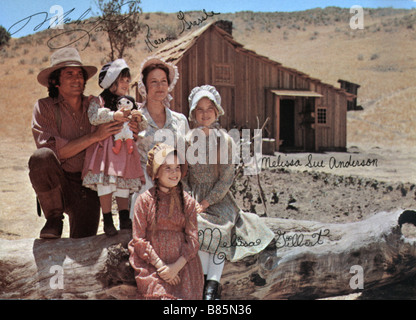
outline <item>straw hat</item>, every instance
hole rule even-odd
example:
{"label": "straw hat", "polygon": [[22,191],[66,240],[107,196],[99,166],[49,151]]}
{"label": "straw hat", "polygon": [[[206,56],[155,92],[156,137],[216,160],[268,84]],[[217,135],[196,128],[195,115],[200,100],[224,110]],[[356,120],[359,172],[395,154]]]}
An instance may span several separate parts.
{"label": "straw hat", "polygon": [[[184,160],[178,153],[176,149],[173,147],[163,143],[157,143],[148,153],[148,158],[146,168],[147,173],[152,180],[154,180],[160,167],[165,161],[168,156],[172,153],[176,155],[182,160]],[[186,162],[183,164],[181,164],[181,168],[182,178],[186,175],[187,171],[187,165],[186,161],[179,161],[182,162]]]}
{"label": "straw hat", "polygon": [[48,88],[48,79],[51,73],[56,70],[61,68],[68,67],[79,67],[83,68],[86,72],[88,76],[86,77],[89,79],[97,73],[97,69],[95,66],[91,66],[83,65],[79,54],[77,50],[74,48],[65,47],[53,53],[50,58],[51,62],[51,66],[43,70],[38,74],[37,79],[40,84]]}

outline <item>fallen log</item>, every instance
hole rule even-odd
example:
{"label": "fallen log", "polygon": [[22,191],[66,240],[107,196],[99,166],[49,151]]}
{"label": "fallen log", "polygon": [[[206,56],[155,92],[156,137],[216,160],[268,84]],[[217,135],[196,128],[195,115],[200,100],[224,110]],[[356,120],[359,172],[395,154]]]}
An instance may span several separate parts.
{"label": "fallen log", "polygon": [[412,277],[416,274],[416,239],[408,239],[401,232],[403,226],[409,223],[416,227],[416,211],[399,211],[393,212],[381,212],[363,221],[343,224],[330,224],[308,221],[302,221],[266,218],[267,225],[276,233],[276,250],[264,250],[256,257],[250,257],[243,263],[227,264],[222,279],[224,290],[222,299],[313,299],[345,295],[369,289],[374,289]]}
{"label": "fallen log", "polygon": [[[317,222],[269,218],[263,218],[267,224],[276,234],[275,243],[257,255],[249,257],[235,263],[226,262],[222,278],[222,299],[313,299],[350,294],[361,290],[372,289],[401,281],[416,274],[416,240],[405,237],[402,233],[402,228],[409,223],[416,225],[416,211],[399,211],[393,212],[381,212],[363,221],[343,224],[329,224]],[[136,290],[133,271],[128,262],[127,245],[131,237],[130,232],[122,231],[115,237],[109,238],[103,235],[80,239],[43,240],[39,239],[8,240],[0,239],[0,299],[134,299]]]}
{"label": "fallen log", "polygon": [[91,237],[77,239],[63,238],[54,240],[34,239],[10,240],[0,239],[0,299],[105,299],[110,297],[105,292],[113,286],[125,283],[134,285],[134,277],[132,269],[128,264],[128,252],[126,248],[132,233],[124,230],[114,237],[108,237],[103,234]]}

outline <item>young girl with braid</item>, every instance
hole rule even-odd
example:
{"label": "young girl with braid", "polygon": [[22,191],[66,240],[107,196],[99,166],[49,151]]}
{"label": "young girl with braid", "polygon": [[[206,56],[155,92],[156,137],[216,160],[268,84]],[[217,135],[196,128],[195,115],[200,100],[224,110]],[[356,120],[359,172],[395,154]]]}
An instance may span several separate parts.
{"label": "young girl with braid", "polygon": [[186,173],[188,164],[179,161],[177,152],[174,148],[162,143],[158,143],[149,151],[146,169],[149,176],[153,181],[154,186],[138,196],[135,205],[133,221],[133,237],[128,246],[130,254],[130,263],[135,271],[135,278],[137,285],[137,294],[139,299],[180,299],[193,300],[202,299],[202,293],[204,280],[202,266],[198,254],[199,245],[198,241],[197,212],[201,210],[199,204],[187,193],[183,191],[181,179]]}

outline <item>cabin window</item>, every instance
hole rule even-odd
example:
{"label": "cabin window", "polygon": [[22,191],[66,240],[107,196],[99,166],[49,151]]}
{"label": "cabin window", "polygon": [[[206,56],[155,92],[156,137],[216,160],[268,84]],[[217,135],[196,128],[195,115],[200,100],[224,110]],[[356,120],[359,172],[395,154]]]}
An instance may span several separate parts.
{"label": "cabin window", "polygon": [[317,120],[318,124],[326,124],[327,122],[327,109],[325,108],[318,108],[317,111]]}
{"label": "cabin window", "polygon": [[230,64],[214,64],[213,69],[213,81],[215,85],[234,85],[234,79],[233,70]]}

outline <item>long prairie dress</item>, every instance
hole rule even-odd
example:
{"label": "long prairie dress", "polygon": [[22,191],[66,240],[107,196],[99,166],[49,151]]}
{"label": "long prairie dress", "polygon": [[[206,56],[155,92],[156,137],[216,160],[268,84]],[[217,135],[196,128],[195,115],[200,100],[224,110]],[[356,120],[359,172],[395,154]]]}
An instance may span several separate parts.
{"label": "long prairie dress", "polygon": [[[135,212],[133,220],[133,237],[128,246],[130,254],[129,261],[135,272],[135,278],[137,286],[137,299],[173,299],[196,300],[202,299],[203,284],[204,282],[202,266],[197,252],[199,247],[198,240],[197,217],[198,203],[188,194],[184,192],[184,211],[181,210],[181,206],[176,204],[170,214],[169,212],[173,195],[158,190],[157,198],[155,192],[155,187],[139,195],[135,204]],[[154,265],[159,258],[166,264],[174,263],[181,255],[188,261],[179,273],[180,283],[174,286],[169,284],[160,278]],[[158,199],[157,224],[152,224],[155,218],[156,198]]]}
{"label": "long prairie dress", "polygon": [[[228,152],[228,161],[223,161],[218,158],[217,163],[210,164],[210,154],[214,148],[218,150],[217,144],[222,143],[208,135],[205,138],[205,153],[201,158],[205,157],[205,163],[198,162],[194,164],[189,164],[187,177],[185,183],[190,194],[199,202],[205,199],[209,203],[209,207],[202,213],[198,213],[198,222],[200,250],[214,254],[214,262],[218,264],[226,259],[232,262],[238,261],[243,258],[261,252],[273,240],[274,234],[256,214],[242,211],[237,204],[229,190],[233,183],[235,172],[235,164],[233,164],[233,150],[235,144],[231,137],[221,129],[220,134],[225,135],[224,141],[229,141],[226,145]],[[192,130],[187,137],[187,149],[192,146]]]}
{"label": "long prairie dress", "polygon": [[[124,142],[122,147],[119,153],[115,154],[112,150],[114,143],[114,136],[108,138],[93,144],[87,148],[82,176],[83,180],[83,185],[93,190],[97,190],[97,185],[110,186],[114,186],[114,189],[128,189],[130,193],[138,191],[145,182],[145,177],[140,163],[141,159],[136,147],[130,155]],[[95,126],[113,121],[113,111],[104,107],[104,102],[100,96],[91,101],[88,111],[88,115],[91,123]],[[147,126],[147,120],[144,119],[139,125],[139,131],[144,130]],[[94,126],[92,130],[97,130]]]}

